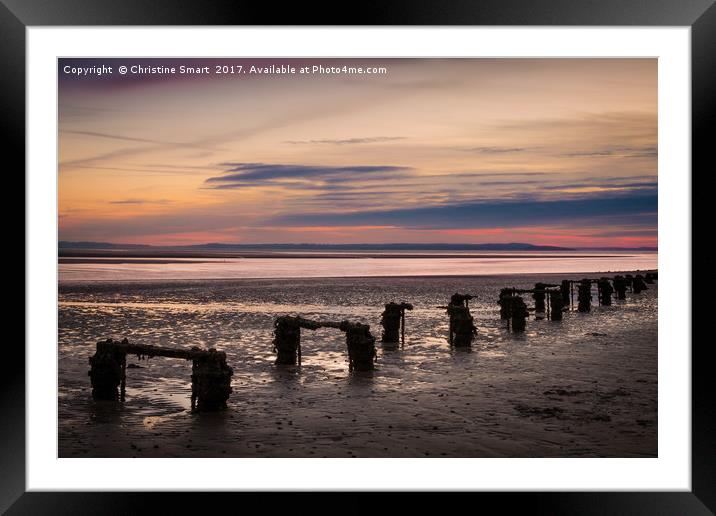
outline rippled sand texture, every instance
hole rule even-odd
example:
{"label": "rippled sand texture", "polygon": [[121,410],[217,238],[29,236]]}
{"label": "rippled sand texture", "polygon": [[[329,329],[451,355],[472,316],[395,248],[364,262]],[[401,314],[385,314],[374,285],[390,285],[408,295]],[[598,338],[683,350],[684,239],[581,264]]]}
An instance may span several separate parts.
{"label": "rippled sand texture", "polygon": [[[351,278],[194,281],[152,283],[60,285],[59,323],[59,455],[87,457],[444,457],[653,457],[657,455],[657,286],[610,307],[595,307],[590,314],[569,313],[562,322],[530,319],[525,335],[509,334],[499,319],[497,296],[501,286],[531,287],[536,281],[562,278],[543,274],[536,276],[494,277]],[[95,341],[109,337],[178,347],[211,346],[226,351],[235,376],[228,410],[214,414],[188,413],[191,363],[158,357],[144,362],[131,358],[126,401],[122,404],[92,402],[87,372]],[[405,349],[378,347],[377,369],[371,373],[349,373],[343,334],[335,330],[303,331],[303,366],[278,368],[273,364],[272,325],[275,315],[298,313],[308,318],[339,320],[345,318],[367,322],[379,341],[382,304],[391,300],[412,302],[417,308],[408,314]],[[447,343],[447,316],[436,306],[446,304],[450,294],[457,291],[478,295],[470,304],[479,333],[471,351],[452,350]]]}

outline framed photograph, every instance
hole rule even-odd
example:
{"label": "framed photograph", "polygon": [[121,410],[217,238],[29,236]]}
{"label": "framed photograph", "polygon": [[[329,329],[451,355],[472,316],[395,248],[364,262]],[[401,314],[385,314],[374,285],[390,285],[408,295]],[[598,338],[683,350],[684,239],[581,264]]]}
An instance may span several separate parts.
{"label": "framed photograph", "polygon": [[[342,19],[223,4],[160,3],[150,10],[136,4],[16,2],[2,4],[2,97],[8,152],[26,172],[26,349],[10,349],[12,368],[4,383],[1,508],[11,514],[44,513],[61,504],[69,513],[140,512],[157,492],[352,491],[467,491],[512,508],[539,507],[545,513],[709,514],[716,508],[713,421],[705,353],[692,339],[692,170],[706,165],[708,125],[712,125],[716,9],[710,1],[664,2],[649,7],[638,2],[480,2],[436,10],[434,3],[388,4]],[[187,508],[185,499],[162,497],[163,507]]]}

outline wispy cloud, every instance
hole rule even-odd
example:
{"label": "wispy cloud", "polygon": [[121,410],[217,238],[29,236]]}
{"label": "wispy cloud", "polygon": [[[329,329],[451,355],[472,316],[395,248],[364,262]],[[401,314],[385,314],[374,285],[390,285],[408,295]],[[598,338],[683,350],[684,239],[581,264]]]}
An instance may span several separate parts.
{"label": "wispy cloud", "polygon": [[565,190],[585,188],[598,188],[604,190],[645,189],[658,189],[658,182],[615,182],[611,183],[595,181],[597,182],[568,183],[553,185],[546,185],[541,188],[548,190]]}
{"label": "wispy cloud", "polygon": [[[462,178],[471,177],[477,178],[488,177],[509,177],[532,176],[544,176],[556,174],[556,172],[520,171],[487,172],[481,172],[477,171],[475,172],[461,172],[450,174],[453,177],[464,177]],[[429,177],[445,177],[445,175],[435,175]],[[427,175],[422,177],[428,177]]]}
{"label": "wispy cloud", "polygon": [[120,199],[122,200],[109,201],[110,204],[119,205],[135,205],[158,204],[163,205],[172,203],[172,201],[167,199]]}
{"label": "wispy cloud", "polygon": [[469,152],[473,152],[483,154],[504,154],[517,153],[526,152],[532,149],[525,147],[512,147],[490,146],[478,146],[476,147],[471,147],[461,148],[460,150]]}
{"label": "wispy cloud", "polygon": [[562,154],[563,156],[570,157],[592,157],[609,156],[633,158],[649,158],[658,156],[657,148],[652,146],[646,147],[621,147],[602,149],[579,151],[571,152]]}
{"label": "wispy cloud", "polygon": [[287,140],[283,143],[303,145],[305,144],[338,145],[347,145],[364,144],[381,143],[401,140],[405,140],[407,137],[397,136],[379,136],[377,137],[363,137],[340,139],[322,139],[300,140]]}
{"label": "wispy cloud", "polygon": [[496,122],[493,126],[494,130],[504,129],[512,131],[520,131],[525,130],[534,131],[578,129],[592,134],[602,131],[608,127],[613,128],[632,135],[655,135],[657,131],[657,117],[655,113],[631,111],[603,111],[601,112],[585,112],[574,116],[534,118],[523,118],[507,119]]}
{"label": "wispy cloud", "polygon": [[532,180],[507,180],[503,181],[481,181],[479,184],[483,186],[509,186],[518,187],[528,185],[542,185],[544,181]]}
{"label": "wispy cloud", "polygon": [[228,168],[224,174],[206,179],[205,183],[211,187],[222,189],[268,185],[283,180],[298,180],[304,182],[308,180],[319,180],[329,182],[355,181],[367,178],[371,179],[393,177],[409,171],[409,167],[386,165],[328,166],[291,164],[245,163],[230,163],[221,163],[221,166]]}
{"label": "wispy cloud", "polygon": [[[211,149],[222,144],[230,143],[234,144],[247,138],[254,138],[261,134],[292,125],[294,123],[320,119],[329,116],[336,116],[342,112],[348,112],[355,108],[349,105],[325,103],[319,108],[313,106],[292,110],[287,110],[278,115],[262,119],[252,124],[240,124],[238,129],[221,133],[206,135],[184,143],[165,142],[135,147],[121,148],[91,156],[68,160],[60,162],[60,170],[65,171],[86,166],[92,166],[106,162],[117,162],[129,157],[137,157],[148,154],[157,153],[164,153],[164,158],[174,152],[183,150],[187,147],[201,149]],[[109,135],[112,133],[96,133]]]}
{"label": "wispy cloud", "polygon": [[88,131],[64,130],[60,130],[60,133],[101,138],[114,140],[144,143],[158,145],[177,146],[194,148],[213,151],[218,151],[222,149],[200,145],[197,145],[191,142],[174,142],[126,136],[100,132]]}

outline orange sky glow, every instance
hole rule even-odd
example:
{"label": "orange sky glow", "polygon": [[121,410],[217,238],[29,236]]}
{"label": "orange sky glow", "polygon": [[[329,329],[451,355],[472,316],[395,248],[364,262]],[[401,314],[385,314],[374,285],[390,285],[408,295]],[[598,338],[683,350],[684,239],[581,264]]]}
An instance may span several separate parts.
{"label": "orange sky glow", "polygon": [[[107,63],[110,59],[60,60],[59,103],[59,240],[168,245],[223,243],[449,243],[525,242],[547,246],[657,246],[657,59],[460,59],[252,60],[256,64],[279,63],[383,66],[387,74],[360,75],[122,76],[93,79],[63,75],[63,67]],[[177,62],[181,60],[123,60],[115,62]],[[248,65],[250,59],[220,60]]]}

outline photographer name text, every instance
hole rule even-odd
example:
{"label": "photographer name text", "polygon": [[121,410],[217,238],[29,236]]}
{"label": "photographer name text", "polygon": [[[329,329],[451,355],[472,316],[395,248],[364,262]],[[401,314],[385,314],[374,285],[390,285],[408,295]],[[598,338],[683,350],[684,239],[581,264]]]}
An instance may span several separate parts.
{"label": "photographer name text", "polygon": [[265,66],[230,64],[222,64],[203,66],[193,66],[185,65],[171,66],[130,64],[126,65],[75,66],[67,65],[62,68],[63,74],[80,78],[85,77],[97,77],[117,75],[128,76],[215,76],[219,75],[228,76],[242,76],[246,75],[263,76],[315,75],[388,75],[388,67],[378,66],[342,65],[328,66],[317,64],[298,66],[287,64],[273,64]]}

